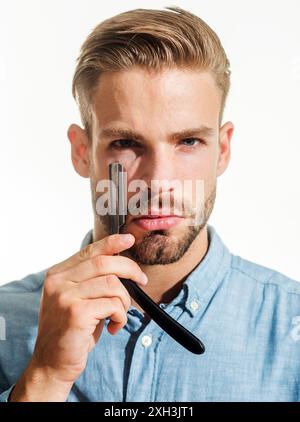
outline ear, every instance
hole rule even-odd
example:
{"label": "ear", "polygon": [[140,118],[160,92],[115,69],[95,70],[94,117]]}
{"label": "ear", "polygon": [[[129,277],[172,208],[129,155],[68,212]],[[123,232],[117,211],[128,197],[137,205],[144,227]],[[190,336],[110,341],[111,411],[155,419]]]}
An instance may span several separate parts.
{"label": "ear", "polygon": [[234,129],[234,125],[230,122],[226,122],[220,129],[219,134],[219,153],[217,167],[217,176],[220,176],[226,169],[229,163],[230,159],[230,143],[233,133]]}
{"label": "ear", "polygon": [[90,142],[87,135],[85,130],[84,130],[79,126],[75,124],[71,124],[67,132],[68,138],[71,144],[71,155],[73,166],[76,172],[81,176],[87,178],[89,177],[89,146]]}

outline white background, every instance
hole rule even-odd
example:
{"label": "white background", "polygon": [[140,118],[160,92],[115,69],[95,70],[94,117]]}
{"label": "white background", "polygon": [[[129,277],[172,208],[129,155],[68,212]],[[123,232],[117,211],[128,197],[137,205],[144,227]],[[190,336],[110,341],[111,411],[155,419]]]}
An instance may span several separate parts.
{"label": "white background", "polygon": [[217,201],[210,223],[213,224],[231,251],[243,257],[278,270],[300,281],[299,249],[300,221],[299,157],[300,153],[299,123],[300,73],[300,2],[296,0],[276,1],[260,0],[240,2],[236,0],[182,1],[110,1],[108,6],[101,0],[12,0],[6,1],[0,0],[0,37],[1,201],[1,258],[0,285],[40,270],[67,258],[78,250],[83,236],[92,226],[89,181],[78,176],[72,168],[70,157],[70,146],[66,134],[70,122],[80,123],[79,115],[71,94],[71,81],[80,47],[89,32],[102,20],[120,12],[136,8],[161,8],[176,4],[199,15],[217,32],[231,62],[232,76],[232,87],[224,118],[234,122],[236,128],[232,143],[232,159],[229,170],[219,179]]}

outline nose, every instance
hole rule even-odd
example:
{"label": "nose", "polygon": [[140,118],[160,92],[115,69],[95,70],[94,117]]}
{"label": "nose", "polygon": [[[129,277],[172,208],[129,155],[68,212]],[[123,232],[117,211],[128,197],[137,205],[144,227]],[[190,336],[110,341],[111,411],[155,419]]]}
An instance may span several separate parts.
{"label": "nose", "polygon": [[176,153],[170,144],[164,143],[163,142],[154,146],[141,163],[142,171],[140,172],[141,178],[148,186],[148,197],[145,202],[155,209],[170,209],[170,213],[172,213],[174,207],[180,211],[181,204],[182,186],[180,180],[180,176],[176,161]]}
{"label": "nose", "polygon": [[146,182],[149,187],[154,186],[153,181],[160,181],[158,182],[166,181],[166,190],[173,190],[175,186],[175,179],[180,177],[176,172],[176,161],[170,145],[161,143],[163,144],[158,145],[150,151],[144,162],[141,163],[143,168],[141,173],[142,175],[142,179]]}

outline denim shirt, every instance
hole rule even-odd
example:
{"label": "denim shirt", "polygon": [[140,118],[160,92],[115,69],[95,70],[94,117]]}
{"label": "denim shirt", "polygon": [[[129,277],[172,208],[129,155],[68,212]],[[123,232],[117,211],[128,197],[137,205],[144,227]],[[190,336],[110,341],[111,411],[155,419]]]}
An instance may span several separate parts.
{"label": "denim shirt", "polygon": [[[174,318],[201,339],[206,349],[204,355],[195,355],[184,348],[164,332],[153,320],[147,321],[142,313],[132,306],[129,310],[127,324],[115,335],[110,335],[106,329],[107,319],[101,337],[94,349],[90,352],[85,370],[73,385],[67,401],[129,402],[148,401],[176,402],[193,401],[300,401],[300,284],[276,271],[248,261],[230,252],[212,226],[208,226],[209,246],[206,255],[186,279],[177,297],[168,304],[160,305]],[[24,370],[32,355],[37,333],[39,303],[46,271],[44,270],[0,287],[0,402],[7,401],[10,391]],[[81,248],[92,241],[92,229],[84,238]]]}

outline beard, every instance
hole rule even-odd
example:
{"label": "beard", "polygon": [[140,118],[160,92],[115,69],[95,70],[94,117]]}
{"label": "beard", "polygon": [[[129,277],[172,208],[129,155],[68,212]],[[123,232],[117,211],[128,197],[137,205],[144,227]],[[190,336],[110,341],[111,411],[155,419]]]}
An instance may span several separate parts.
{"label": "beard", "polygon": [[[181,259],[188,250],[193,242],[197,237],[206,225],[213,209],[216,195],[216,184],[215,184],[205,201],[201,213],[201,219],[196,219],[198,224],[184,226],[184,223],[173,229],[159,230],[155,230],[147,232],[140,241],[135,243],[132,247],[122,252],[121,255],[131,258],[137,263],[143,265],[166,265],[176,262]],[[91,180],[91,188],[94,213],[107,235],[110,235],[110,216],[97,214],[95,205],[96,201],[95,192],[95,185]],[[120,228],[120,233],[126,233],[126,224]]]}
{"label": "beard", "polygon": [[136,262],[143,265],[165,265],[174,263],[181,259],[188,250],[193,242],[206,225],[213,209],[216,195],[216,185],[214,187],[205,201],[201,221],[196,225],[186,226],[180,229],[158,230],[149,231],[139,243],[135,243],[132,247],[123,252],[121,254],[132,259]]}
{"label": "beard", "polygon": [[129,257],[139,264],[146,265],[164,265],[176,262],[185,254],[194,240],[198,235],[204,226],[187,227],[183,235],[180,236],[170,235],[169,230],[157,230],[147,233],[143,239],[139,244],[135,244],[128,250],[124,251],[124,255]]}

